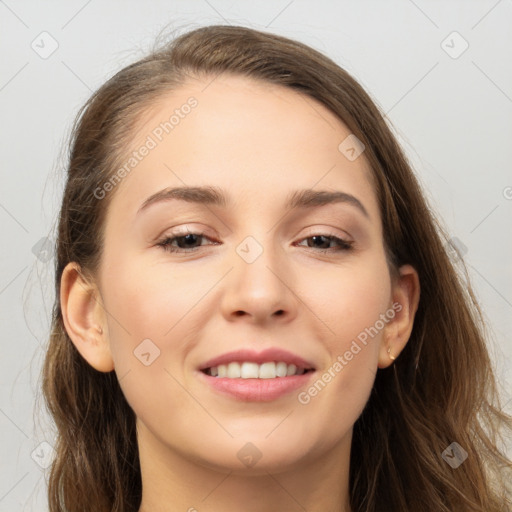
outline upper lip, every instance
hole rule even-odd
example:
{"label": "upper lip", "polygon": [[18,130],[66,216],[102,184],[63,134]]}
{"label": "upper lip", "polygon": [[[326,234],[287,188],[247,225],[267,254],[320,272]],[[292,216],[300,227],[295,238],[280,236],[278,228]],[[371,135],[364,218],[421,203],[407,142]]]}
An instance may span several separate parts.
{"label": "upper lip", "polygon": [[199,370],[206,370],[207,368],[216,367],[223,364],[227,364],[233,362],[253,362],[259,364],[272,361],[279,362],[284,362],[287,364],[293,364],[299,368],[314,369],[314,365],[301,357],[286,350],[277,348],[270,348],[259,352],[247,349],[241,349],[229,352],[213,358],[207,361],[200,366]]}

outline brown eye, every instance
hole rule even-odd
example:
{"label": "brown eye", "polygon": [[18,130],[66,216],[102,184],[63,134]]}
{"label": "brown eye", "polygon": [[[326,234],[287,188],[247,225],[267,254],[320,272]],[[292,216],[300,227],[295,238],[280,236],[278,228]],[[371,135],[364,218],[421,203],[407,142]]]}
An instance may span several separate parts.
{"label": "brown eye", "polygon": [[[317,234],[303,239],[303,241],[307,241],[311,240],[312,244],[308,242],[308,248],[317,248],[321,252],[335,252],[351,250],[353,243],[342,239],[333,235],[325,235]],[[332,242],[336,243],[338,247],[329,247],[325,248],[326,244],[328,247]],[[324,247],[318,247],[319,245]]]}
{"label": "brown eye", "polygon": [[[202,233],[194,233],[189,232],[165,238],[156,244],[161,247],[166,251],[171,252],[193,252],[203,245],[203,244],[196,245],[203,239],[211,240]],[[176,242],[177,246],[172,244]]]}

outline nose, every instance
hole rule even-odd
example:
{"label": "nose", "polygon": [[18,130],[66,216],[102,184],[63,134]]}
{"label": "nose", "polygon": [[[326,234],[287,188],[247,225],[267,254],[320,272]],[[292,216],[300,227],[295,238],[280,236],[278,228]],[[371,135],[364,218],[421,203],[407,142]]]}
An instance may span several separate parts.
{"label": "nose", "polygon": [[[256,324],[261,324],[278,321],[283,324],[289,322],[297,315],[297,304],[298,300],[293,290],[294,276],[289,264],[285,259],[286,255],[270,247],[270,242],[261,245],[252,240],[240,250],[234,254],[232,269],[226,277],[221,302],[222,313],[228,321],[233,321],[242,317],[246,321]],[[249,256],[251,251],[261,252],[254,260]]]}

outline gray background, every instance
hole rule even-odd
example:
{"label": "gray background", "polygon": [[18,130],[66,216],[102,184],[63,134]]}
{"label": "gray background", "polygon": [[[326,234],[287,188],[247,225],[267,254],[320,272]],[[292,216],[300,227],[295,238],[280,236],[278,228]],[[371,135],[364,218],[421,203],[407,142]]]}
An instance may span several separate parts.
{"label": "gray background", "polygon": [[51,2],[0,0],[0,46],[1,164],[0,217],[1,234],[0,305],[1,352],[0,367],[0,512],[47,511],[44,467],[51,458],[53,439],[50,420],[40,408],[39,375],[48,333],[53,297],[53,259],[44,238],[54,240],[54,227],[64,180],[65,145],[76,110],[108,77],[149,50],[155,37],[167,25],[178,32],[212,23],[240,24],[298,39],[329,55],[358,79],[384,111],[416,169],[433,208],[438,212],[465,263],[489,325],[491,354],[504,389],[503,402],[511,412],[512,354],[510,335],[512,324],[512,244],[510,233],[512,206],[512,174],[509,169],[512,155],[512,0],[450,1],[309,1],[297,0],[238,2],[225,0],[153,1],[149,2],[82,0]]}

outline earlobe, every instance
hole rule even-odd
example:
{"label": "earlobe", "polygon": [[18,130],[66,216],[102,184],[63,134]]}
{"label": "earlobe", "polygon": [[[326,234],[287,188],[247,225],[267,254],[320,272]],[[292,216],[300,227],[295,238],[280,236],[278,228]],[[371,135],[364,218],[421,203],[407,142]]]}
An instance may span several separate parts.
{"label": "earlobe", "polygon": [[83,358],[95,369],[102,372],[108,372],[114,370],[114,365],[109,346],[104,312],[99,294],[96,286],[83,277],[78,264],[71,262],[65,268],[61,277],[60,302],[64,325],[69,337]]}
{"label": "earlobe", "polygon": [[399,276],[393,284],[393,297],[392,306],[395,313],[393,318],[386,327],[385,333],[380,348],[378,366],[380,368],[386,368],[396,360],[408,341],[413,328],[415,315],[419,305],[420,289],[419,277],[417,271],[410,265],[403,265],[399,270]]}

